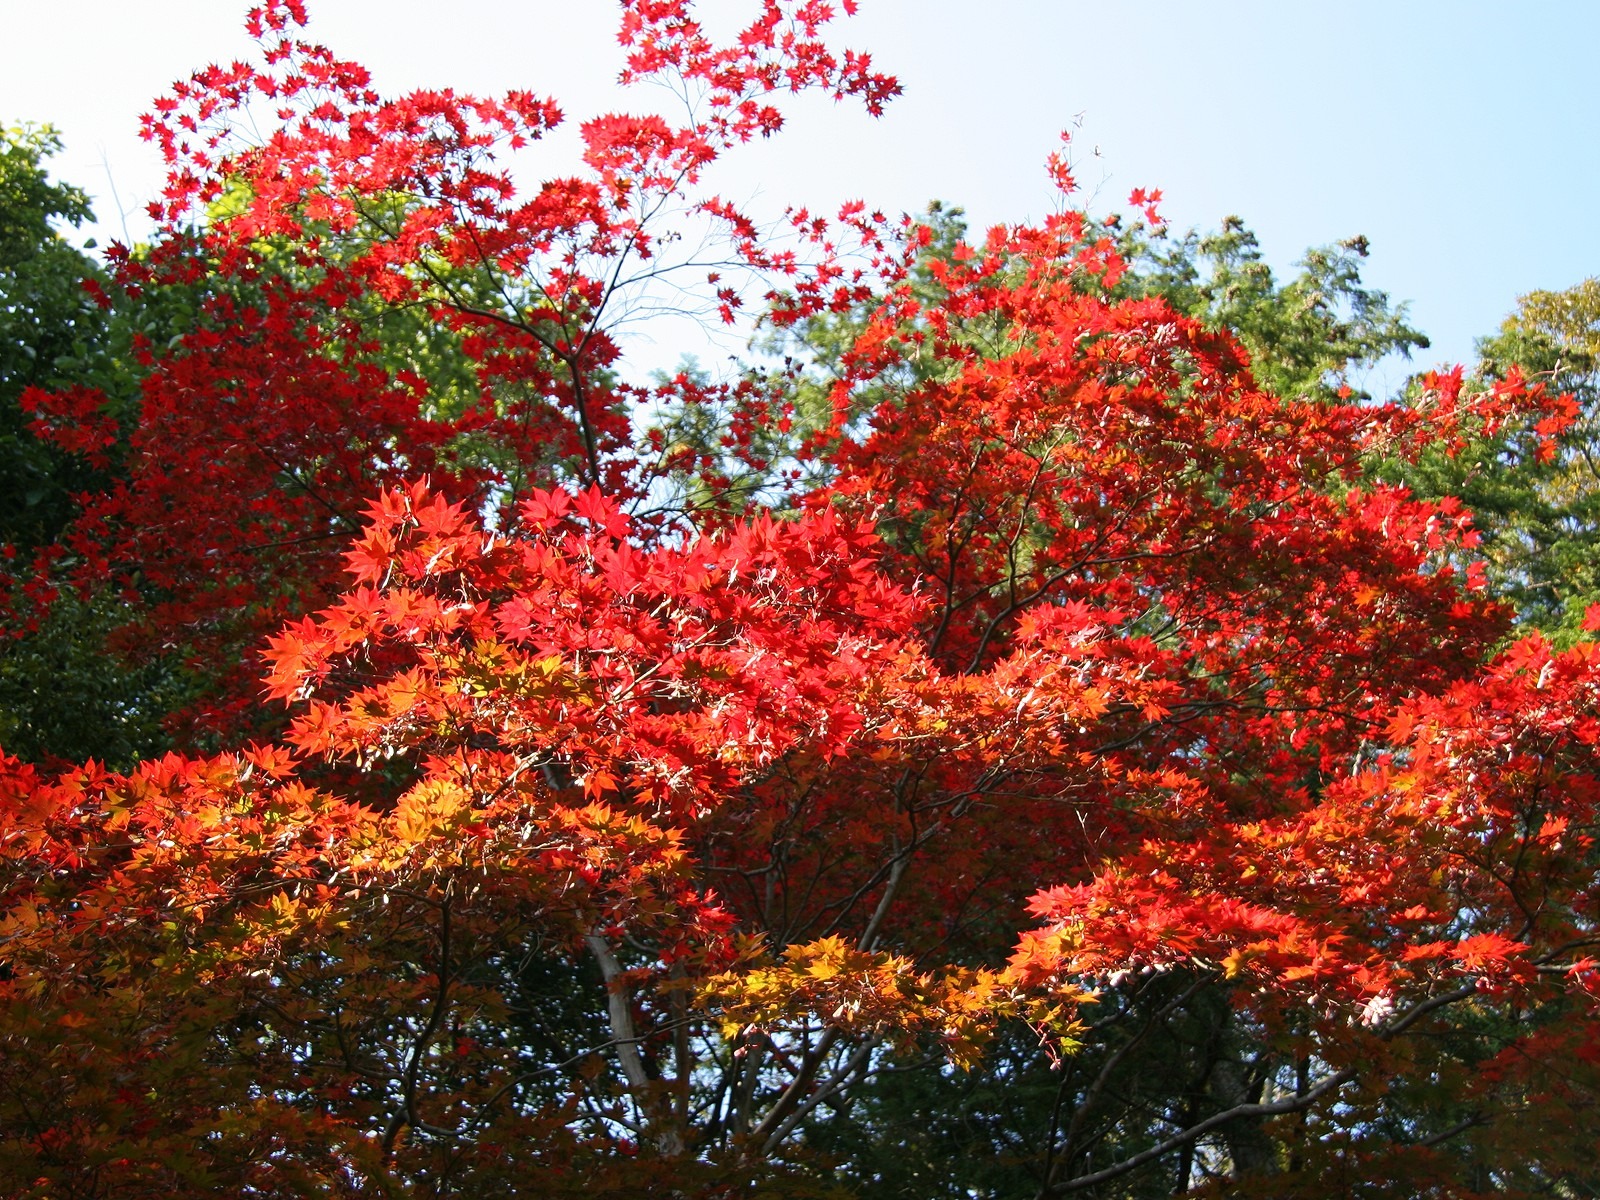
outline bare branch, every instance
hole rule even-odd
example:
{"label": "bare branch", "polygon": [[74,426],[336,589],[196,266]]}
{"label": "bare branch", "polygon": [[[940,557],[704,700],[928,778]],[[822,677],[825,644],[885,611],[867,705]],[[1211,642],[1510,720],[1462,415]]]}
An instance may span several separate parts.
{"label": "bare branch", "polygon": [[1304,1110],[1357,1076],[1354,1068],[1347,1068],[1330,1076],[1306,1093],[1271,1102],[1239,1105],[1214,1115],[1150,1148],[1108,1168],[1056,1184],[1046,1184],[1039,1193],[1041,1197],[1081,1190],[1121,1176],[1169,1153],[1232,1121],[1281,1115]]}

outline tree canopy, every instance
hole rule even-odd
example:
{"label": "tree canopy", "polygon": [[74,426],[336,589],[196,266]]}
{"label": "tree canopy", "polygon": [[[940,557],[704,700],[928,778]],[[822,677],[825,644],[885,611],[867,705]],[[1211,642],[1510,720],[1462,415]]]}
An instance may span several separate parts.
{"label": "tree canopy", "polygon": [[[1514,626],[1494,588],[1519,577],[1451,491],[1402,485],[1507,445],[1558,471],[1582,458],[1565,359],[1427,375],[1400,401],[1354,395],[1348,369],[1423,340],[1359,275],[1360,242],[1309,254],[1299,277],[1278,285],[1236,222],[1210,240],[1157,237],[1155,197],[1134,194],[1145,223],[1078,211],[1066,157],[1050,158],[1061,210],[972,239],[949,210],[897,222],[859,202],[765,226],[704,186],[715,160],[781,130],[787,96],[816,90],[878,112],[899,90],[865,53],[836,46],[830,5],[755,0],[738,35],[717,42],[682,0],[624,0],[625,80],[685,105],[583,122],[583,162],[528,189],[504,164],[564,120],[554,99],[427,91],[387,99],[360,66],[309,40],[299,0],[252,9],[257,60],[203,70],[157,101],[145,127],[172,167],[157,240],[93,266],[50,225],[83,216],[81,197],[44,179],[40,137],[15,138],[19,262],[59,255],[64,283],[29,328],[65,328],[87,348],[7,394],[6,462],[49,483],[6,535],[10,645],[35,648],[59,614],[92,609],[128,680],[119,710],[161,720],[174,752],[94,749],[91,730],[0,764],[0,1180],[13,1196],[671,1195],[1472,1197],[1592,1194],[1600,1050],[1598,609],[1577,618],[1562,648]],[[739,373],[632,378],[616,326],[658,300],[733,324],[758,313],[763,347]],[[1531,298],[1508,334],[1572,351],[1557,323]]]}
{"label": "tree canopy", "polygon": [[1470,450],[1452,457],[1435,454],[1393,472],[1422,494],[1459,496],[1472,508],[1485,537],[1481,550],[1497,592],[1515,606],[1522,621],[1543,628],[1562,645],[1581,636],[1588,608],[1599,601],[1600,476],[1596,466],[1596,415],[1600,397],[1600,282],[1591,279],[1565,291],[1529,293],[1495,334],[1480,341],[1479,377],[1492,382],[1516,370],[1544,380],[1550,392],[1563,396],[1561,418],[1568,422],[1552,444],[1526,425],[1486,430]]}

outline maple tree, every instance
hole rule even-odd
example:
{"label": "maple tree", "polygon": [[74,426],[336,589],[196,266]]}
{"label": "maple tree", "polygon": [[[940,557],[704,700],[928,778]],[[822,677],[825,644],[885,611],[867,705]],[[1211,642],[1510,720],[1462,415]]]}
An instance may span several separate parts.
{"label": "maple tree", "polygon": [[[1512,371],[1478,391],[1442,372],[1408,405],[1262,390],[1239,337],[1122,284],[1128,267],[1108,227],[1073,209],[973,241],[848,205],[831,221],[799,209],[772,230],[700,187],[712,160],[781,127],[784,94],[816,88],[880,109],[897,85],[826,39],[829,5],[762,2],[732,42],[713,42],[682,0],[622,4],[628,80],[667,79],[691,116],[604,116],[583,125],[584,166],[525,195],[494,155],[535,143],[562,115],[549,100],[426,92],[385,101],[360,68],[303,39],[298,2],[252,11],[263,62],[207,69],[159,103],[147,126],[173,166],[160,243],[120,255],[100,294],[192,296],[192,318],[164,345],[141,341],[136,404],[85,388],[27,391],[33,433],[90,462],[116,446],[121,470],[13,576],[21,620],[56,587],[122,596],[130,645],[178,646],[209,674],[207,698],[174,718],[190,749],[119,770],[0,762],[0,1178],[15,1195],[796,1194],[893,1189],[861,1149],[887,1138],[896,1078],[927,1088],[1046,1058],[1055,1099],[1004,1151],[990,1194],[1537,1195],[1592,1187],[1592,1106],[1600,1068],[1596,853],[1600,662],[1590,640],[1559,652],[1532,636],[1485,664],[1508,615],[1483,588],[1468,512],[1370,479],[1367,464],[1457,451],[1512,420],[1555,435],[1568,408]],[[837,352],[723,383],[685,372],[650,386],[629,382],[615,322],[670,273],[727,321],[758,296],[773,329],[831,333]],[[720,261],[680,251],[709,229]]]}

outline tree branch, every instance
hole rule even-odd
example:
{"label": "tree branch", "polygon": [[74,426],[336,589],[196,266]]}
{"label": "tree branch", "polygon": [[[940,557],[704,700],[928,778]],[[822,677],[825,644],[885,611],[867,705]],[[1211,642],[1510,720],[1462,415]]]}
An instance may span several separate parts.
{"label": "tree branch", "polygon": [[1152,1147],[1108,1168],[1042,1188],[1040,1195],[1045,1196],[1081,1190],[1118,1177],[1159,1158],[1234,1120],[1268,1117],[1301,1111],[1356,1077],[1357,1072],[1352,1068],[1346,1068],[1330,1076],[1306,1093],[1271,1102],[1239,1105],[1214,1115]]}
{"label": "tree branch", "polygon": [[[589,934],[585,941],[600,967],[607,991],[608,1014],[618,1058],[636,1105],[648,1126],[656,1108],[651,1102],[652,1083],[639,1049],[640,1040],[632,1017],[630,999],[622,966],[605,940],[597,934]],[[657,1144],[664,1156],[675,1157],[682,1154],[684,1147],[682,1133],[669,1119],[657,1132]]]}

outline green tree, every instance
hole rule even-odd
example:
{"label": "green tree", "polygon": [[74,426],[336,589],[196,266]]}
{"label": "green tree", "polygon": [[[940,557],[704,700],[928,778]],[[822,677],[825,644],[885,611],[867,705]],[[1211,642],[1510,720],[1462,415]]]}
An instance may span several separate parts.
{"label": "green tree", "polygon": [[1305,251],[1297,274],[1281,284],[1263,258],[1258,240],[1238,216],[1227,216],[1216,231],[1204,234],[1192,229],[1180,235],[1136,221],[1123,235],[1122,251],[1132,266],[1122,288],[1137,294],[1159,296],[1181,312],[1216,328],[1230,330],[1250,355],[1252,372],[1260,383],[1274,394],[1332,399],[1351,386],[1354,374],[1397,353],[1405,357],[1430,345],[1427,337],[1408,323],[1406,307],[1363,282],[1360,269],[1370,250],[1364,235]]}
{"label": "green tree", "polygon": [[60,149],[60,140],[51,128],[23,126],[0,129],[0,498],[0,539],[23,553],[53,540],[72,515],[71,493],[93,485],[95,472],[83,459],[67,455],[31,435],[19,399],[28,388],[57,389],[105,379],[104,347],[107,318],[83,287],[85,280],[101,278],[98,264],[58,230],[58,223],[72,229],[91,218],[88,199],[80,189],[49,180],[44,161]]}
{"label": "green tree", "polygon": [[[125,614],[119,597],[106,591],[62,592],[32,585],[34,556],[40,551],[62,553],[57,541],[77,512],[76,495],[111,487],[120,474],[129,420],[137,404],[141,371],[133,357],[134,336],[156,332],[181,309],[181,299],[169,292],[151,302],[110,308],[99,302],[106,276],[101,266],[68,235],[93,216],[84,191],[50,179],[46,161],[61,149],[58,135],[48,127],[20,126],[0,129],[0,542],[4,555],[6,591],[0,598],[14,613],[11,631],[0,644],[0,745],[25,759],[97,759],[125,765],[166,745],[159,719],[186,685],[170,655],[152,655],[138,667],[126,663],[110,643]],[[30,396],[45,392],[80,398],[97,409],[97,435],[74,454],[31,433]]]}
{"label": "green tree", "polygon": [[1479,376],[1489,384],[1506,378],[1514,368],[1543,381],[1552,392],[1569,394],[1571,423],[1550,446],[1541,447],[1538,428],[1522,425],[1486,433],[1466,452],[1452,457],[1434,452],[1413,468],[1394,470],[1422,496],[1458,495],[1475,515],[1491,587],[1515,606],[1520,620],[1545,630],[1563,645],[1575,639],[1589,606],[1600,601],[1600,279],[1590,279],[1563,291],[1536,291],[1522,297],[1496,333],[1479,341]]}

